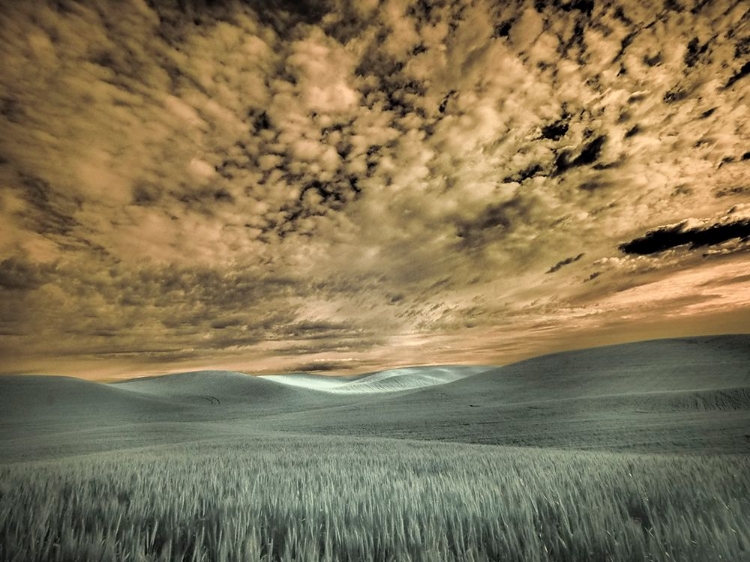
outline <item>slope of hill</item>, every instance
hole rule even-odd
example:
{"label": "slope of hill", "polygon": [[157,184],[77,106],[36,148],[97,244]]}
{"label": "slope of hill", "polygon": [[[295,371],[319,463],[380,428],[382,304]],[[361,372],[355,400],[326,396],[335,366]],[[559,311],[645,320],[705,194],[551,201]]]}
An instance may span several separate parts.
{"label": "slope of hill", "polygon": [[70,377],[48,376],[0,376],[0,421],[4,426],[17,421],[22,421],[27,424],[36,422],[58,424],[74,418],[99,422],[118,422],[157,418],[161,415],[167,415],[182,410],[175,404],[159,397],[146,395],[113,385],[107,385]]}
{"label": "slope of hill", "polygon": [[0,449],[3,460],[22,460],[38,458],[56,458],[83,453],[125,448],[149,443],[185,441],[188,428],[175,428],[168,432],[158,428],[168,420],[190,419],[193,415],[189,407],[167,400],[107,385],[69,377],[37,376],[1,376],[0,381]]}
{"label": "slope of hill", "polygon": [[110,386],[164,399],[212,404],[217,405],[241,402],[250,405],[273,402],[282,403],[286,400],[298,398],[302,395],[297,390],[263,378],[230,371],[206,370],[159,376],[138,378],[111,384]]}
{"label": "slope of hill", "polygon": [[750,384],[750,335],[726,336],[655,340],[546,355],[488,371],[467,381],[457,383],[451,388],[465,397],[488,397],[506,404],[537,400],[577,398],[618,394],[729,388]]}
{"label": "slope of hill", "polygon": [[426,440],[604,450],[750,452],[750,335],[652,341],[547,355],[503,367],[419,367],[386,371],[343,380],[307,375],[256,377],[227,371],[204,371],[138,379],[109,385],[61,377],[0,377],[0,440],[14,440],[15,451],[30,450],[36,445],[73,451],[96,450],[96,439],[112,448],[177,440],[199,439],[273,431],[341,435],[382,436]]}
{"label": "slope of hill", "polygon": [[343,406],[323,412],[290,414],[274,422],[285,429],[300,428],[310,432],[355,434],[482,443],[604,449],[622,449],[655,451],[703,449],[720,452],[750,451],[750,336],[726,336],[652,341],[547,355],[487,371],[446,384],[395,395],[376,395],[367,403]]}

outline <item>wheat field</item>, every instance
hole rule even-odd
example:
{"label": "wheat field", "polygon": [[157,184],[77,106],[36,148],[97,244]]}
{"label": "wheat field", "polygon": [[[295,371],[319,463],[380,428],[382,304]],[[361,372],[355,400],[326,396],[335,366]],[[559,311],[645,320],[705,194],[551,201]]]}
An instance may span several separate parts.
{"label": "wheat field", "polygon": [[567,561],[646,560],[667,561],[746,560],[750,554],[750,459],[745,456],[656,455],[552,450],[393,440],[271,434],[259,437],[146,448],[58,460],[0,465],[0,560],[9,561],[185,560],[190,561]]}

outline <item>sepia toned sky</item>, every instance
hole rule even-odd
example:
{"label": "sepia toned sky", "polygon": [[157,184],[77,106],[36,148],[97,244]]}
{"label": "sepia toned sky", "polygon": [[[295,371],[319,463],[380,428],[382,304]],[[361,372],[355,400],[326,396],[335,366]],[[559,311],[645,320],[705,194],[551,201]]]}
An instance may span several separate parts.
{"label": "sepia toned sky", "polygon": [[31,0],[0,5],[0,372],[69,374],[103,379],[208,367],[258,372],[305,370],[336,373],[369,371],[405,364],[454,363],[501,364],[543,352],[647,338],[748,331],[750,312],[750,4],[744,1],[671,0],[653,2],[584,0],[489,1],[197,0]]}

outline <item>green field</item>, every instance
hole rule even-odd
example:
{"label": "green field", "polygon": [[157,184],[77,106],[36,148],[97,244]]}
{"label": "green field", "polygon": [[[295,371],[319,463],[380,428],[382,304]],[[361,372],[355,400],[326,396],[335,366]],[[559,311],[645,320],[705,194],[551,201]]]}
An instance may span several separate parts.
{"label": "green field", "polygon": [[231,373],[209,372],[138,381],[138,389],[49,377],[0,379],[0,558],[3,562],[142,560],[358,561],[750,561],[750,337],[644,344],[546,357],[424,388],[376,394],[328,394]]}
{"label": "green field", "polygon": [[419,560],[597,561],[612,560],[745,560],[750,552],[750,458],[737,456],[691,457],[577,452],[389,440],[283,436],[143,449],[50,462],[23,463],[0,467],[0,558],[6,560],[349,560],[354,561]]}

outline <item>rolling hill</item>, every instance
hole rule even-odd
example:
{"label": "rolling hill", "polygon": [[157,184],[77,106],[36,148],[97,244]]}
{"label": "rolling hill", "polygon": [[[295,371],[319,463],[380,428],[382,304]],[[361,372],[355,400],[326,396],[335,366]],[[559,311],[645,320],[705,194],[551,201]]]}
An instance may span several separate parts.
{"label": "rolling hill", "polygon": [[288,430],[305,427],[305,431],[496,444],[611,450],[708,450],[726,452],[750,451],[750,335],[650,341],[547,355],[503,367],[495,368],[446,384],[395,395],[373,396],[370,402],[343,406],[324,412],[288,415],[278,420],[278,426]]}
{"label": "rolling hill", "polygon": [[269,432],[392,437],[423,440],[601,450],[750,452],[750,335],[737,335],[650,341],[546,355],[503,367],[417,367],[391,370],[350,378],[327,377],[304,374],[257,377],[226,371],[202,371],[102,384],[62,377],[0,377],[0,437],[8,449],[28,453],[41,443],[70,451],[96,450],[96,442],[111,448],[169,442],[171,434],[180,440],[195,440]]}

